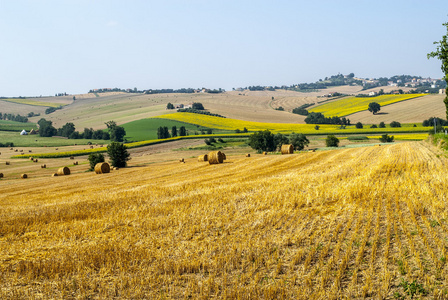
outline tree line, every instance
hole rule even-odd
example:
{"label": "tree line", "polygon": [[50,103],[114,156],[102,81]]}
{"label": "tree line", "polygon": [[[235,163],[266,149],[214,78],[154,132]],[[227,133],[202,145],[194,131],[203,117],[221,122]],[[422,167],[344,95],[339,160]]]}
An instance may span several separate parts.
{"label": "tree line", "polygon": [[275,150],[280,149],[283,144],[292,144],[295,150],[303,150],[305,146],[308,146],[309,142],[305,135],[292,132],[289,136],[280,133],[274,134],[268,130],[263,131],[259,131],[250,135],[248,145],[259,152],[265,151],[268,152],[277,151]]}
{"label": "tree line", "polygon": [[105,123],[107,127],[108,131],[100,130],[94,130],[91,128],[84,128],[83,132],[76,131],[75,125],[72,123],[67,123],[60,128],[56,128],[52,125],[52,121],[47,120],[43,118],[38,121],[39,129],[39,135],[43,137],[47,137],[58,136],[66,137],[70,139],[95,139],[110,140],[119,142],[123,142],[126,132],[124,128],[117,125],[114,121],[110,121]]}
{"label": "tree line", "polygon": [[7,120],[19,122],[23,123],[27,123],[28,122],[28,118],[25,116],[21,116],[20,114],[14,115],[16,114],[5,113],[1,113],[0,111],[0,120]]}
{"label": "tree line", "polygon": [[172,126],[171,130],[171,134],[170,135],[169,128],[165,126],[160,126],[157,131],[157,135],[158,139],[164,139],[172,137],[183,136],[187,136],[187,131],[185,127],[186,126],[181,126],[178,131],[177,126]]}

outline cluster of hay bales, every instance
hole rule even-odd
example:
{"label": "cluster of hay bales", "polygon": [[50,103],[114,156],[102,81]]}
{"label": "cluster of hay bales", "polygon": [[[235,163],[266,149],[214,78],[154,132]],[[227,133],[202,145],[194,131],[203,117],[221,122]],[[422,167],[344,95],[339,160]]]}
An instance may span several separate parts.
{"label": "cluster of hay bales", "polygon": [[292,144],[286,144],[282,145],[281,149],[281,153],[282,155],[285,154],[293,154],[294,150],[294,148]]}
{"label": "cluster of hay bales", "polygon": [[208,161],[208,155],[206,154],[204,155],[202,155],[198,156],[198,162],[203,162]]}
{"label": "cluster of hay bales", "polygon": [[209,164],[218,164],[223,163],[223,162],[225,159],[225,154],[220,151],[215,151],[208,153],[208,160]]}
{"label": "cluster of hay bales", "polygon": [[65,175],[70,175],[70,169],[67,167],[62,167],[57,170],[57,174],[58,176]]}
{"label": "cluster of hay bales", "polygon": [[95,173],[98,174],[110,173],[110,165],[106,162],[103,162],[96,164],[94,168]]}

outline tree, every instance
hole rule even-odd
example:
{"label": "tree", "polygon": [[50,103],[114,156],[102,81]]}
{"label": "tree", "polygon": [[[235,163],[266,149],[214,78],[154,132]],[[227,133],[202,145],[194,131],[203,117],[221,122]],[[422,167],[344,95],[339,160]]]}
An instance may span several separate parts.
{"label": "tree", "polygon": [[390,127],[401,127],[401,123],[396,121],[392,121],[390,124]]}
{"label": "tree", "polygon": [[115,121],[109,121],[105,123],[107,127],[109,132],[110,138],[112,141],[121,142],[123,142],[124,137],[126,134],[126,132],[124,128],[117,125]]}
{"label": "tree", "polygon": [[326,146],[329,147],[338,147],[339,143],[339,139],[335,136],[333,135],[328,135],[326,139]]}
{"label": "tree", "polygon": [[72,123],[67,123],[60,129],[60,133],[58,129],[58,131],[59,135],[65,137],[70,137],[70,136],[74,131],[75,133],[75,125]]}
{"label": "tree", "polygon": [[306,137],[306,136],[302,134],[298,134],[293,132],[290,136],[289,138],[289,142],[293,145],[295,151],[296,150],[303,150],[305,146],[307,146],[309,145],[309,141]]}
{"label": "tree", "polygon": [[274,139],[274,134],[273,134],[268,130],[264,130],[266,131],[261,131],[254,133],[253,134],[249,136],[249,141],[248,143],[251,147],[259,152],[265,151],[268,152],[275,151],[276,147]]}
{"label": "tree", "polygon": [[167,103],[167,105],[166,109],[174,109],[175,108],[173,104],[171,103]]}
{"label": "tree", "polygon": [[107,152],[109,156],[111,163],[112,167],[124,167],[127,165],[127,161],[130,160],[130,155],[127,149],[126,145],[123,144],[118,142],[113,142],[107,146]]}
{"label": "tree", "polygon": [[355,126],[356,126],[357,129],[362,129],[363,128],[363,124],[361,122],[357,122]]}
{"label": "tree", "polygon": [[380,139],[379,138],[380,142],[384,143],[389,142],[393,142],[394,140],[394,136],[388,136],[388,134],[383,134],[385,135],[382,135]]}
{"label": "tree", "polygon": [[90,129],[88,128],[84,128],[83,137],[85,139],[92,139],[93,137],[94,131],[91,127]]}
{"label": "tree", "polygon": [[[447,29],[447,34],[443,35],[442,40],[434,42],[435,45],[437,45],[436,51],[431,52],[427,54],[427,58],[436,58],[440,60],[441,60],[441,67],[442,71],[445,75],[445,80],[448,84],[448,22],[441,25],[445,26]],[[448,120],[448,87],[447,85],[444,101],[445,106],[446,110],[446,117]]]}
{"label": "tree", "polygon": [[381,105],[376,102],[371,102],[370,104],[369,102],[368,110],[374,114],[376,114],[379,110],[380,112]]}
{"label": "tree", "polygon": [[380,122],[379,124],[379,128],[385,128],[386,126],[384,122]]}
{"label": "tree", "polygon": [[171,136],[173,137],[177,137],[177,127],[175,126],[173,126],[171,130]]}
{"label": "tree", "polygon": [[57,134],[57,130],[56,128],[52,126],[52,121],[47,121],[46,119],[42,118],[38,121],[39,129],[39,135],[42,137],[51,137]]}
{"label": "tree", "polygon": [[288,144],[289,142],[289,138],[284,135],[280,133],[276,133],[274,137],[274,142],[276,146],[277,149],[280,149],[283,144]]}
{"label": "tree", "polygon": [[193,109],[200,110],[204,110],[204,108],[202,104],[200,103],[193,103],[192,106]]}
{"label": "tree", "polygon": [[187,134],[185,126],[181,126],[179,130],[179,136],[186,136]]}

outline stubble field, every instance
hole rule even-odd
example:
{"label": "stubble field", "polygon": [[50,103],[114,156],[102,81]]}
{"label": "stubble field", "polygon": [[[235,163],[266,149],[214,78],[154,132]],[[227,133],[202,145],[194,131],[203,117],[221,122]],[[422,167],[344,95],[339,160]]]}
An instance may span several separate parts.
{"label": "stubble field", "polygon": [[0,184],[0,298],[24,298],[157,299],[212,298],[269,299],[288,298],[293,299],[392,298],[416,296],[423,299],[445,299],[448,288],[446,258],[448,240],[446,171],[448,160],[438,149],[425,142],[409,142],[384,146],[312,152],[285,156],[275,155],[229,155],[225,164],[213,165],[197,162],[195,158],[187,158],[185,164],[171,161],[127,168],[108,174],[81,173],[53,178],[34,178]]}

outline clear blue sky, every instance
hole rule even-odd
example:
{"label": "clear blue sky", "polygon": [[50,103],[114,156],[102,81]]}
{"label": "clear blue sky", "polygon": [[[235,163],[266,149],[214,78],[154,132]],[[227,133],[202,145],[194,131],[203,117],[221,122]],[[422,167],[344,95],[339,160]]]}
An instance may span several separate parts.
{"label": "clear blue sky", "polygon": [[382,77],[405,74],[436,78],[441,78],[440,62],[435,59],[427,60],[426,54],[435,49],[434,41],[439,41],[447,30],[441,24],[448,21],[448,0],[351,1],[347,0],[294,1],[178,0],[149,1],[135,0],[122,1],[88,0],[0,0],[0,96],[28,96],[53,95],[58,92],[85,93],[90,89],[110,87],[148,89],[193,87],[222,88],[243,87],[251,85],[287,85],[305,82],[313,82],[330,75],[354,73],[360,77]]}

